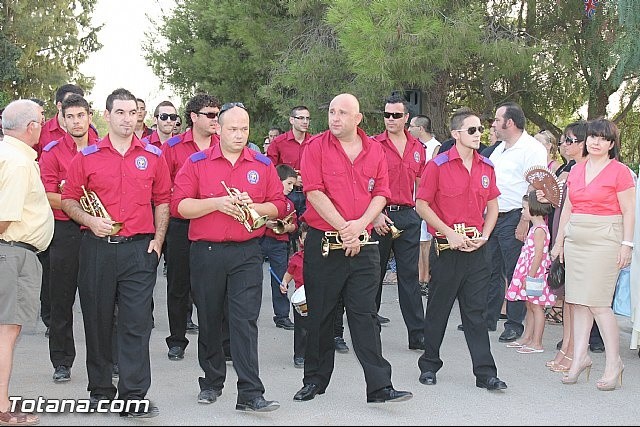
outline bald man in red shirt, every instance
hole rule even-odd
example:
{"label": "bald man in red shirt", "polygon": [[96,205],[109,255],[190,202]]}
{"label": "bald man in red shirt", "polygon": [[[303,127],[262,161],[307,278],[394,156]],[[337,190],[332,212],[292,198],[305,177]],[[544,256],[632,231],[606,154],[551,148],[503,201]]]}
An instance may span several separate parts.
{"label": "bald man in red shirt", "polygon": [[[384,152],[380,144],[373,141],[358,126],[362,119],[357,98],[350,94],[340,94],[331,101],[328,113],[329,130],[315,136],[303,153],[301,168],[308,204],[304,219],[310,227],[305,241],[304,278],[309,316],[309,332],[305,360],[303,386],[293,398],[297,401],[307,401],[324,392],[330,381],[334,365],[334,315],[339,296],[343,296],[354,348],[365,374],[368,403],[374,403],[403,401],[412,398],[412,393],[394,390],[391,381],[391,366],[382,356],[379,324],[376,314],[375,298],[379,281],[379,251],[375,245],[361,245],[361,236],[372,229],[371,223],[381,212],[390,196],[388,173]],[[343,250],[330,250],[327,256],[322,256],[323,240],[326,232],[338,232]]]}

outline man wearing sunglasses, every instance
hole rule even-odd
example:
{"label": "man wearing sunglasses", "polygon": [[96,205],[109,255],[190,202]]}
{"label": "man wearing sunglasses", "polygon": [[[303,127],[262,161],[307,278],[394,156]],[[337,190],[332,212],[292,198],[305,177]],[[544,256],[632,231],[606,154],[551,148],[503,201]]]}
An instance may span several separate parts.
{"label": "man wearing sunglasses", "polygon": [[[430,288],[430,296],[424,323],[425,350],[418,362],[421,373],[419,380],[422,384],[433,385],[437,384],[436,374],[443,366],[440,349],[454,301],[458,299],[467,344],[471,357],[477,387],[492,390],[506,389],[507,385],[497,377],[497,370],[491,351],[486,321],[484,315],[490,270],[487,265],[485,244],[492,233],[498,214],[497,198],[500,193],[496,185],[496,177],[493,166],[489,160],[477,153],[483,128],[478,116],[466,107],[454,112],[450,124],[451,134],[456,142],[453,148],[437,156],[427,164],[416,195],[418,213],[427,222],[429,230],[438,240],[437,244],[447,243],[449,247],[440,249],[437,262],[434,266]],[[463,223],[468,227],[473,227],[481,233],[480,237],[472,238],[455,230],[455,225]],[[437,237],[436,231],[446,237]]]}
{"label": "man wearing sunglasses", "polygon": [[174,105],[170,101],[166,100],[161,102],[160,102],[154,111],[153,117],[153,121],[156,126],[156,130],[149,136],[142,138],[142,142],[153,144],[160,149],[163,143],[173,136],[173,131],[175,124],[178,119],[177,111]]}
{"label": "man wearing sunglasses", "polygon": [[226,376],[222,327],[225,299],[228,300],[229,324],[231,331],[231,353],[238,378],[236,411],[270,412],[279,408],[279,402],[264,400],[265,388],[259,376],[257,321],[262,301],[263,265],[259,238],[266,232],[264,227],[253,228],[249,219],[242,219],[246,212],[240,205],[250,207],[259,215],[275,219],[286,210],[282,184],[271,161],[265,156],[246,147],[249,133],[249,115],[240,102],[222,105],[219,116],[220,130],[220,143],[190,156],[175,178],[171,213],[192,219],[189,227],[191,276],[194,300],[198,309],[200,329],[198,347],[198,358],[205,375],[199,379],[200,390],[198,403],[213,404],[222,393]]}
{"label": "man wearing sunglasses", "polygon": [[[375,232],[373,236],[379,243],[381,275],[376,297],[377,310],[380,310],[383,281],[391,251],[393,250],[397,267],[399,303],[408,334],[408,349],[424,350],[424,312],[419,283],[418,265],[420,250],[420,236],[421,220],[415,209],[414,192],[425,165],[425,150],[421,143],[404,128],[409,118],[408,104],[402,97],[395,95],[386,100],[383,114],[386,131],[372,138],[380,143],[385,151],[389,173],[389,186],[392,194],[387,200],[387,205],[373,223]],[[392,224],[399,230],[403,230],[400,235],[392,239],[390,228]]]}
{"label": "man wearing sunglasses", "polygon": [[[177,212],[172,212],[167,233],[167,249],[166,253],[167,267],[167,304],[170,334],[166,339],[169,360],[178,361],[183,359],[185,350],[189,342],[186,336],[188,314],[190,310],[189,296],[191,289],[189,260],[191,243],[188,238],[189,220],[181,217]],[[218,129],[218,115],[221,104],[217,98],[208,94],[197,94],[187,102],[185,111],[187,124],[190,129],[183,133],[170,138],[162,145],[163,155],[169,168],[172,185],[179,170],[191,155],[195,154],[219,143],[219,138],[216,133]]]}
{"label": "man wearing sunglasses", "polygon": [[[492,269],[488,295],[486,317],[489,330],[496,330],[505,294],[505,282],[510,283],[530,223],[521,219],[522,198],[527,192],[529,185],[524,177],[524,172],[532,166],[545,166],[547,162],[547,153],[545,147],[526,132],[524,112],[518,104],[511,102],[500,105],[496,112],[492,127],[494,128],[497,140],[502,141],[491,154],[490,159],[495,166],[496,182],[501,194],[498,198],[499,213],[495,228],[488,243],[489,257]],[[520,337],[524,330],[523,322],[526,311],[525,301],[507,301],[507,320],[504,326],[504,331],[499,338],[499,342],[511,342]]]}

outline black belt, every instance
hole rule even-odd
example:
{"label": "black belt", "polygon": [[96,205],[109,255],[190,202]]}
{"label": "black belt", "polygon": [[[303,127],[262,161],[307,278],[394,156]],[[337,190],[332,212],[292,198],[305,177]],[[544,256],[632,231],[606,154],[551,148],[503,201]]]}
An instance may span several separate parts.
{"label": "black belt", "polygon": [[179,223],[188,225],[190,224],[190,220],[189,219],[185,219],[174,217],[170,217],[170,221],[176,222]]}
{"label": "black belt", "polygon": [[19,247],[29,250],[37,254],[41,252],[42,252],[32,245],[27,243],[16,241],[7,241],[0,239],[0,245]]}
{"label": "black belt", "polygon": [[391,212],[404,210],[409,209],[413,209],[413,206],[407,205],[387,205],[386,208]]}
{"label": "black belt", "polygon": [[516,211],[521,211],[521,208],[517,208],[509,211],[503,212],[499,212],[498,217],[502,217],[512,213]]}
{"label": "black belt", "polygon": [[113,244],[118,244],[125,243],[142,240],[150,238],[154,238],[152,234],[138,234],[130,236],[122,236],[116,235],[101,237],[97,236],[91,232],[87,232],[87,235],[97,240],[101,240]]}

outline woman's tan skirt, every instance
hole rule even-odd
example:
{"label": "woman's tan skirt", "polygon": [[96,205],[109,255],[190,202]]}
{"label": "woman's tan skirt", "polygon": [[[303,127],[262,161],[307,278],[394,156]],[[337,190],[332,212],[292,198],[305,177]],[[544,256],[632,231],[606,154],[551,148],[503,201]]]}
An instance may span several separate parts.
{"label": "woman's tan skirt", "polygon": [[617,278],[620,270],[617,265],[617,259],[623,234],[622,215],[602,216],[583,214],[572,214],[565,230],[564,257],[566,270],[565,274],[566,302],[588,306],[601,307],[611,306]]}

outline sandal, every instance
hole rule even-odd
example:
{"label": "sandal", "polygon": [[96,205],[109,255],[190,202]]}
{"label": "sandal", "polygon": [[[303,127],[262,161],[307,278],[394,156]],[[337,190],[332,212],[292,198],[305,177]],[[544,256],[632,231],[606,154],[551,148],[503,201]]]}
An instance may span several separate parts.
{"label": "sandal", "polygon": [[[549,369],[554,372],[567,372],[570,370],[570,366],[563,365],[562,363],[558,363],[551,367]],[[573,361],[573,359],[569,357],[565,356],[562,358],[571,361]]]}
{"label": "sandal", "polygon": [[12,412],[9,411],[5,412],[0,412],[0,426],[29,426],[38,424],[40,420],[38,416],[30,413],[24,413],[20,411]]}
{"label": "sandal", "polygon": [[532,347],[527,346],[523,346],[515,351],[517,351],[517,353],[524,354],[540,353],[544,352],[544,349],[536,349]]}
{"label": "sandal", "polygon": [[520,343],[516,341],[512,341],[514,342],[507,343],[505,346],[508,348],[513,348],[518,349],[524,347],[525,347],[525,345]]}
{"label": "sandal", "polygon": [[555,362],[555,359],[548,361],[545,364],[546,367],[551,368],[557,365],[559,365],[562,360],[563,360],[566,353],[560,349],[559,352],[559,353],[563,355],[559,362]]}

